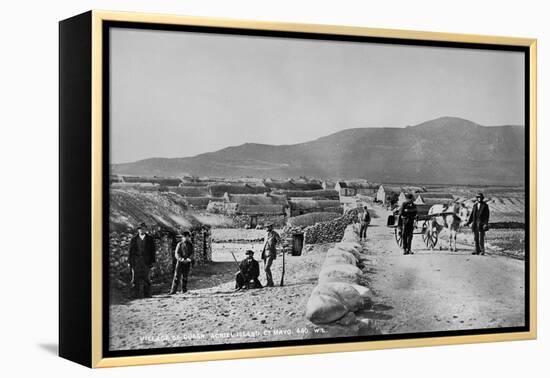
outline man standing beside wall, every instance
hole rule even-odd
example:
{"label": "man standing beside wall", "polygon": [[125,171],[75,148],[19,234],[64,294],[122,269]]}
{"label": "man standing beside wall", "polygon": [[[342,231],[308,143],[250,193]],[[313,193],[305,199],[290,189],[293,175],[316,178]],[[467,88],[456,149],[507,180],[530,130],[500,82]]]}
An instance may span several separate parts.
{"label": "man standing beside wall", "polygon": [[133,284],[133,294],[134,298],[138,298],[151,297],[151,293],[150,270],[156,259],[155,252],[155,245],[153,237],[147,234],[147,227],[145,223],[141,223],[138,227],[138,234],[131,239],[129,251],[129,265],[132,270]]}
{"label": "man standing beside wall", "polygon": [[190,238],[190,234],[188,231],[184,231],[182,235],[182,240],[177,245],[175,249],[176,266],[175,269],[171,289],[169,294],[172,295],[176,293],[179,287],[181,280],[181,289],[182,293],[187,293],[187,283],[193,256],[194,248]]}

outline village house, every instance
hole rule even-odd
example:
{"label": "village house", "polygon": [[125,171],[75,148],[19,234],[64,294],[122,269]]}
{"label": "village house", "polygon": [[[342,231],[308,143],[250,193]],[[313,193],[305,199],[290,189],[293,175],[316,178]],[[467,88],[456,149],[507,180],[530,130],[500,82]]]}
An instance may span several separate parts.
{"label": "village house", "polygon": [[318,190],[323,189],[321,182],[315,180],[297,179],[283,180],[281,181],[269,178],[263,181],[264,185],[272,190],[280,189],[285,190]]}
{"label": "village house", "polygon": [[278,226],[284,225],[289,214],[289,204],[287,198],[281,195],[274,195],[269,193],[259,194],[233,194],[225,193],[221,202],[210,201],[207,207],[207,212],[222,214],[232,217],[235,227],[248,227],[252,228],[269,223],[273,223]]}
{"label": "village house", "polygon": [[341,196],[351,196],[362,195],[366,196],[375,197],[377,192],[380,185],[374,183],[370,183],[364,180],[358,181],[351,181],[338,181],[335,186],[335,190],[339,191]]}
{"label": "village house", "polygon": [[258,185],[246,184],[220,183],[216,183],[207,185],[208,193],[211,197],[223,197],[226,193],[231,194],[261,194],[265,193],[270,192],[270,188],[262,184]]}
{"label": "village house", "polygon": [[454,201],[454,197],[451,193],[435,192],[424,192],[426,193],[421,193],[416,196],[415,203],[419,205],[427,205],[442,204],[446,204]]}
{"label": "village house", "polygon": [[380,202],[385,205],[391,205],[397,203],[399,196],[402,191],[401,187],[395,186],[384,185],[380,185],[377,192],[376,197],[376,201]]}
{"label": "village house", "polygon": [[336,183],[336,182],[329,180],[324,180],[321,185],[323,186],[321,187],[325,190],[335,189]]}

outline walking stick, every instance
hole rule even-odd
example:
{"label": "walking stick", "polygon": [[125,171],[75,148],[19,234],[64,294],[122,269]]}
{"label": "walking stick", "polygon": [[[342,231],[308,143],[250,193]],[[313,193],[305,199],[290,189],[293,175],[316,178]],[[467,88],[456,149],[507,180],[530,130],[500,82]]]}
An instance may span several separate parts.
{"label": "walking stick", "polygon": [[284,286],[284,282],[285,268],[285,249],[283,249],[282,260],[282,273],[280,282],[280,286]]}

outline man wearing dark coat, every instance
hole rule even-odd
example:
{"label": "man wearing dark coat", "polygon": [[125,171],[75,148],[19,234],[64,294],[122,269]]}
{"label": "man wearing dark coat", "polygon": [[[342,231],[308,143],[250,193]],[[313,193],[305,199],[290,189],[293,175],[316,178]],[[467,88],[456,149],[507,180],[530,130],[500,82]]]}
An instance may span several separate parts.
{"label": "man wearing dark coat", "polygon": [[404,255],[413,254],[411,248],[413,236],[414,226],[414,222],[417,215],[417,208],[413,201],[414,197],[411,193],[406,193],[406,202],[403,202],[399,210],[399,214],[402,230],[402,243]]}
{"label": "man wearing dark coat", "polygon": [[133,296],[137,298],[151,297],[151,293],[150,270],[156,259],[155,252],[155,245],[153,237],[147,234],[147,227],[145,223],[141,223],[138,227],[138,234],[131,239],[129,251],[129,265],[132,270]]}
{"label": "man wearing dark coat", "polygon": [[488,204],[484,201],[484,197],[483,193],[479,193],[476,197],[476,201],[470,214],[469,219],[466,225],[470,225],[471,223],[472,230],[474,234],[475,250],[472,254],[477,255],[485,255],[485,234],[489,228],[489,222],[490,212]]}
{"label": "man wearing dark coat", "polygon": [[184,231],[182,235],[182,240],[176,245],[175,251],[176,265],[173,278],[171,289],[169,294],[172,295],[176,293],[181,281],[181,289],[182,293],[187,293],[187,283],[193,256],[194,248],[188,231]]}
{"label": "man wearing dark coat", "polygon": [[239,290],[243,288],[261,288],[263,287],[258,278],[260,274],[259,263],[253,257],[254,252],[251,250],[247,250],[246,253],[247,257],[240,262],[239,267],[239,272],[237,272],[235,277],[236,281],[235,289]]}
{"label": "man wearing dark coat", "polygon": [[264,270],[266,274],[266,281],[267,279],[266,287],[273,287],[274,285],[271,269],[273,262],[276,258],[277,254],[277,245],[281,242],[281,238],[277,232],[273,230],[273,224],[267,224],[267,233],[264,244],[261,257],[264,262]]}
{"label": "man wearing dark coat", "polygon": [[364,212],[359,214],[360,226],[359,240],[366,240],[367,230],[371,220],[370,214],[368,210],[367,206],[364,206]]}

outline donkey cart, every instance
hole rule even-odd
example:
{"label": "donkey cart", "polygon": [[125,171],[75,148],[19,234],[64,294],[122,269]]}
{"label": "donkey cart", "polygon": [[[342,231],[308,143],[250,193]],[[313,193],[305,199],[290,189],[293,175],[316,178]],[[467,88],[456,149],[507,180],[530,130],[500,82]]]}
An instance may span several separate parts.
{"label": "donkey cart", "polygon": [[[413,235],[418,234],[422,235],[422,239],[427,248],[433,249],[437,245],[438,239],[438,233],[432,231],[431,222],[432,218],[440,214],[429,215],[427,214],[418,214],[414,221],[414,228]],[[398,211],[394,211],[394,213],[388,216],[387,225],[388,227],[393,228],[396,242],[401,249],[403,245],[403,230],[402,219],[398,216]]]}

